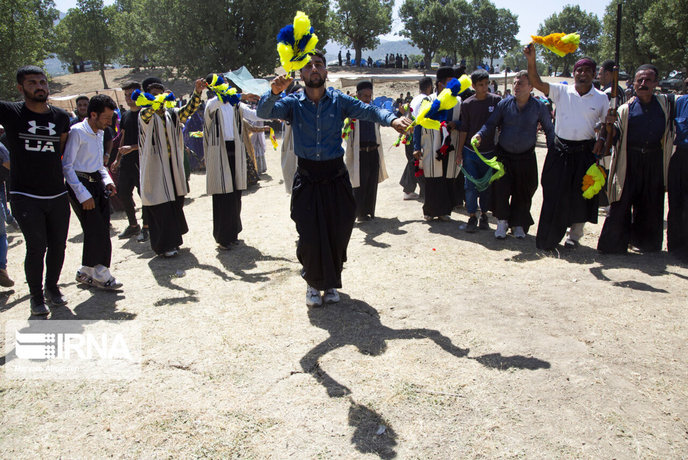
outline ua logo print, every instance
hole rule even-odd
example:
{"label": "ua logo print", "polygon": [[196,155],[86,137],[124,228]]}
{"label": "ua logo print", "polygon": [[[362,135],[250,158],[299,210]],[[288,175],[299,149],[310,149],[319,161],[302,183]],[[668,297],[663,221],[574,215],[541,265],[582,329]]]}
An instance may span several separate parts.
{"label": "ua logo print", "polygon": [[33,134],[38,134],[37,131],[39,130],[44,131],[48,131],[50,136],[52,136],[56,135],[56,131],[53,129],[56,125],[50,122],[49,121],[48,126],[44,126],[38,125],[37,124],[35,120],[30,120],[29,122],[29,126],[28,131]]}

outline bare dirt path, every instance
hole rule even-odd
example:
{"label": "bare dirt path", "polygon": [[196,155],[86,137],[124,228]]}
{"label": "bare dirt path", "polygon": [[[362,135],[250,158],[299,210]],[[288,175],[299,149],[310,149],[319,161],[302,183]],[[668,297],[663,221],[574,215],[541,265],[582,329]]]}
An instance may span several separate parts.
{"label": "bare dirt path", "polygon": [[[281,181],[278,152],[267,151],[269,176],[243,198],[243,244],[228,252],[218,252],[212,239],[211,198],[205,195],[205,176],[192,174],[190,202],[185,209],[190,229],[179,257],[168,260],[155,257],[148,245],[113,238],[113,272],[125,284],[121,293],[93,292],[76,286],[73,277],[81,259],[79,222],[72,216],[66,260],[61,280],[70,307],[54,311],[53,319],[132,319],[143,326],[143,359],[141,377],[131,381],[11,381],[0,371],[0,456],[10,458],[67,457],[415,458],[684,458],[688,449],[687,269],[665,253],[603,257],[594,250],[601,225],[588,225],[579,250],[549,254],[535,250],[534,227],[526,240],[495,241],[492,231],[467,234],[459,228],[468,216],[455,212],[452,222],[423,222],[420,202],[402,200],[398,181],[404,164],[402,148],[390,148],[395,134],[382,130],[390,179],[380,184],[376,219],[353,229],[340,304],[308,311],[295,253],[296,231],[289,217],[289,198]],[[22,277],[24,245],[21,233],[10,232],[9,271],[19,283],[0,297],[0,323],[28,317],[28,291]],[[127,225],[123,214],[112,219],[118,233]],[[539,189],[532,210],[537,222],[542,194]],[[12,350],[0,353],[0,368],[13,358]],[[546,152],[538,147],[540,166]]]}

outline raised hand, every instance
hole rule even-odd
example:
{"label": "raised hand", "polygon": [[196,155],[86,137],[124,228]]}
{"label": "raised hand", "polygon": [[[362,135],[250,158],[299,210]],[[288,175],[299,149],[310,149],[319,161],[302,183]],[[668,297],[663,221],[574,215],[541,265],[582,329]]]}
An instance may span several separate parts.
{"label": "raised hand", "polygon": [[273,79],[271,83],[271,90],[273,94],[277,95],[281,93],[287,89],[292,82],[293,78],[280,75]]}

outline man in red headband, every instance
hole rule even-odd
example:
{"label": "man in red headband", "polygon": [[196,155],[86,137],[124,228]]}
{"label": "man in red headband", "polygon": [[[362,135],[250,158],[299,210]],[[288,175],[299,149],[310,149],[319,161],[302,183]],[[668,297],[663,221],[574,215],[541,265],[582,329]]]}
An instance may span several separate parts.
{"label": "man in red headband", "polygon": [[582,196],[581,186],[587,169],[596,162],[596,154],[602,152],[603,142],[595,142],[596,132],[605,120],[609,105],[607,96],[594,88],[592,84],[596,71],[596,64],[591,58],[582,58],[574,64],[574,85],[550,83],[543,82],[537,72],[534,46],[527,46],[524,50],[528,63],[528,74],[531,85],[552,99],[556,107],[555,141],[554,149],[550,150],[546,158],[541,179],[543,194],[543,202],[536,237],[536,248],[553,251],[566,233],[567,228],[570,228],[565,244],[566,248],[576,248],[582,235],[585,222],[597,223],[598,207],[598,195],[588,200]]}

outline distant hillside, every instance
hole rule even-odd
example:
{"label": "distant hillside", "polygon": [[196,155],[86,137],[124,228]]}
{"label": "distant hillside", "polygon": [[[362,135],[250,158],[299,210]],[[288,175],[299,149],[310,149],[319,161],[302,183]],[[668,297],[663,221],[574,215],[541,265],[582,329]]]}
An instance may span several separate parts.
{"label": "distant hillside", "polygon": [[[375,60],[381,59],[384,60],[385,56],[391,53],[405,55],[422,54],[421,50],[410,44],[406,39],[391,41],[382,39],[379,46],[374,50],[363,50],[363,58],[366,59],[370,56]],[[332,42],[327,44],[325,49],[326,53],[326,59],[329,61],[337,59],[338,52],[341,48],[343,57],[345,58],[347,48],[344,47],[337,43]],[[351,52],[353,59],[355,52],[352,48],[348,48]]]}

